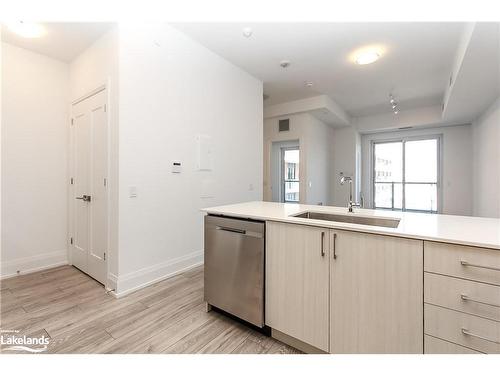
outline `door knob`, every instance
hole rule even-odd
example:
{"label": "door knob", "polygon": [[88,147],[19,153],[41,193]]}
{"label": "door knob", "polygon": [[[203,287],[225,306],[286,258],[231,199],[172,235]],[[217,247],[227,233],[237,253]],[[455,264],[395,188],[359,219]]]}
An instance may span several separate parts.
{"label": "door knob", "polygon": [[82,195],[82,197],[76,197],[76,199],[82,200],[88,202],[92,201],[91,200],[91,196],[89,195]]}

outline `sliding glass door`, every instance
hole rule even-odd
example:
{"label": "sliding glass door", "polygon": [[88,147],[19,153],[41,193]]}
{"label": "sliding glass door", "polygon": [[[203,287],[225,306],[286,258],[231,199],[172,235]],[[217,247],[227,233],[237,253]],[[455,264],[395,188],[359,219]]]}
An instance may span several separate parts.
{"label": "sliding glass door", "polygon": [[373,208],[438,213],[438,206],[440,171],[440,137],[436,136],[431,138],[408,138],[372,143],[373,169]]}

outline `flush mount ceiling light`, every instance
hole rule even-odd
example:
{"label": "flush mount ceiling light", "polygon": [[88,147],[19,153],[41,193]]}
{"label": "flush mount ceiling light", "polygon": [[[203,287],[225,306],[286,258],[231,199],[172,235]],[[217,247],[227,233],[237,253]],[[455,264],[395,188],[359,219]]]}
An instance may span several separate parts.
{"label": "flush mount ceiling light", "polygon": [[253,32],[252,28],[248,27],[246,27],[242,29],[242,33],[244,37],[249,38],[252,36]]}
{"label": "flush mount ceiling light", "polygon": [[373,63],[379,59],[381,55],[377,52],[373,51],[369,51],[367,52],[362,53],[356,57],[356,63],[359,65],[365,65]]}
{"label": "flush mount ceiling light", "polygon": [[21,21],[13,22],[5,24],[9,29],[11,31],[23,37],[28,38],[38,38],[46,34],[46,30],[41,24]]}
{"label": "flush mount ceiling light", "polygon": [[367,65],[375,62],[381,58],[385,51],[385,47],[378,45],[371,45],[369,46],[365,46],[354,51],[349,55],[349,60],[354,63],[358,65]]}
{"label": "flush mount ceiling light", "polygon": [[308,81],[304,82],[304,85],[307,87],[311,87],[313,86],[313,82],[311,81]]}

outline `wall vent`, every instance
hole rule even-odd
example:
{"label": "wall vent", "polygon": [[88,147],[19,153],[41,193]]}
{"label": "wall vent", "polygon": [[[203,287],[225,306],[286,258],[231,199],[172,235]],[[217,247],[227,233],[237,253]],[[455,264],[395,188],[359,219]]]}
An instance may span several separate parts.
{"label": "wall vent", "polygon": [[281,119],[283,120],[279,120],[279,132],[287,131],[291,130],[289,128],[289,119]]}

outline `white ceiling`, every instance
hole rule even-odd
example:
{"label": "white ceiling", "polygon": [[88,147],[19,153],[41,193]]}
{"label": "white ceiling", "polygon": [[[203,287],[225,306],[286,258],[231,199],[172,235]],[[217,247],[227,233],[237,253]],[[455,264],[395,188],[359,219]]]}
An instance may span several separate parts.
{"label": "white ceiling", "polygon": [[457,63],[454,68],[454,79],[450,80],[450,86],[443,112],[443,120],[450,122],[463,121],[472,121],[478,116],[482,114],[500,94],[500,23],[476,23],[473,28],[468,28],[468,32],[464,34],[463,42],[467,41],[467,48],[461,50],[461,59],[457,59]]}
{"label": "white ceiling", "polygon": [[[400,104],[400,110],[441,104],[461,35],[465,27],[464,23],[257,23],[253,24],[225,23],[177,23],[173,25],[212,50],[263,81],[264,91],[269,97],[265,102],[265,106],[323,94],[328,95],[353,117],[392,111],[387,96],[392,91]],[[349,56],[355,49],[372,44],[383,45],[386,50],[381,59],[374,64],[359,66],[349,61]],[[251,27],[254,33],[249,39],[242,36],[243,27]],[[291,64],[286,70],[278,66],[282,59],[290,60]],[[313,81],[313,88],[305,88],[304,81]]]}
{"label": "white ceiling", "polygon": [[24,38],[12,32],[6,27],[2,27],[2,41],[20,47],[60,60],[67,62],[71,61],[108,30],[113,25],[110,23],[42,23],[47,32],[46,34],[39,38]]}

